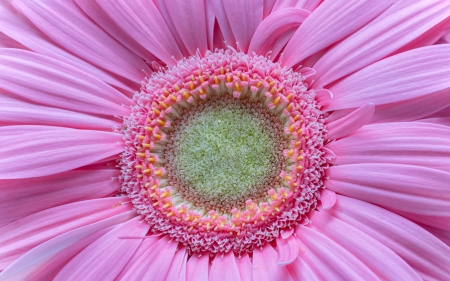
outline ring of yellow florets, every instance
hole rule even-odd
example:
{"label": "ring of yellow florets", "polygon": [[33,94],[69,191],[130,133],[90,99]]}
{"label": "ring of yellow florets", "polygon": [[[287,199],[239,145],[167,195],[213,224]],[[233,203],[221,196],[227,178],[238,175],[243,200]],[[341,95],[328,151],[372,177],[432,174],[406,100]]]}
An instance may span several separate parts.
{"label": "ring of yellow florets", "polygon": [[[288,230],[295,225],[308,223],[308,213],[316,207],[318,190],[323,186],[322,179],[327,166],[322,148],[326,131],[323,116],[316,103],[314,90],[308,90],[304,75],[270,61],[265,57],[240,53],[231,50],[207,52],[204,57],[195,56],[179,61],[176,66],[154,74],[145,80],[141,91],[134,96],[135,104],[129,117],[125,118],[123,130],[126,146],[121,161],[123,192],[128,194],[138,212],[145,216],[154,233],[165,233],[185,245],[193,252],[208,251],[214,253],[232,251],[238,252],[250,251],[256,246],[261,246],[277,237],[281,231]],[[256,102],[274,115],[281,124],[285,146],[281,151],[284,164],[277,175],[277,185],[265,191],[266,195],[255,200],[247,199],[244,206],[226,210],[197,202],[193,204],[170,184],[164,153],[168,146],[168,138],[174,123],[183,118],[182,112],[195,110],[200,104],[213,99],[231,99],[241,102]]]}

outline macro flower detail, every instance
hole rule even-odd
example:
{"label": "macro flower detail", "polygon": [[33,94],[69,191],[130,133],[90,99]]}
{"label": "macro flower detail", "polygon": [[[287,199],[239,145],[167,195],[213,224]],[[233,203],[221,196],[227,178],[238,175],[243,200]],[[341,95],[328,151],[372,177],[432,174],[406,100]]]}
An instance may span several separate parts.
{"label": "macro flower detail", "polygon": [[449,280],[450,274],[450,56],[449,34],[450,2],[441,0],[393,1],[321,1],[173,0],[73,0],[11,0],[0,4],[0,280],[385,280]]}

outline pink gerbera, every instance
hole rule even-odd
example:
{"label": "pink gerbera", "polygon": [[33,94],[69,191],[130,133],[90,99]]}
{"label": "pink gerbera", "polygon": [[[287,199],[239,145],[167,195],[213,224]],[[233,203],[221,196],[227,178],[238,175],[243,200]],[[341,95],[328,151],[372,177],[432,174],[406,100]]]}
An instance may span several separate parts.
{"label": "pink gerbera", "polygon": [[450,22],[450,1],[433,0],[399,1],[323,1],[169,0],[74,0],[14,0],[0,5],[0,280],[376,280],[446,280],[450,279],[450,50],[445,33]]}

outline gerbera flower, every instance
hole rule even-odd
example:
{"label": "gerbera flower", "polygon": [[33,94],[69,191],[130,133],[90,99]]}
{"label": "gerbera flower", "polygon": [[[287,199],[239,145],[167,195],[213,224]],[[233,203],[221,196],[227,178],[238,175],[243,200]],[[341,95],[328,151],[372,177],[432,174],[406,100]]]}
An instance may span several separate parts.
{"label": "gerbera flower", "polygon": [[397,1],[212,1],[14,0],[0,5],[0,125],[0,280],[448,280],[450,276],[450,93],[450,48],[444,35],[449,23],[450,2],[437,0]]}

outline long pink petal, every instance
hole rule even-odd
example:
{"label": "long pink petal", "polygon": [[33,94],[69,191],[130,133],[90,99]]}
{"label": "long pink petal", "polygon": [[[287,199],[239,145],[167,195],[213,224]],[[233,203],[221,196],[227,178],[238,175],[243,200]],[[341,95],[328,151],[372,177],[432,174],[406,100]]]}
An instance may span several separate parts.
{"label": "long pink petal", "polygon": [[0,49],[0,63],[2,67],[0,74],[0,87],[15,96],[40,104],[75,111],[95,114],[99,115],[120,116],[128,115],[129,110],[123,107],[122,104],[131,104],[131,100],[126,97],[118,91],[100,80],[74,67],[55,59],[27,51],[15,49]]}
{"label": "long pink petal", "polygon": [[429,226],[425,225],[422,225],[422,227],[431,233],[439,239],[445,243],[449,246],[450,246],[450,231],[446,230],[444,230]]}
{"label": "long pink petal", "polygon": [[237,260],[236,261],[239,271],[241,280],[244,281],[252,281],[252,264],[250,259],[247,253],[244,252],[239,255]]}
{"label": "long pink petal", "polygon": [[320,200],[322,207],[323,210],[327,210],[332,208],[335,204],[337,200],[337,197],[335,192],[328,189],[325,189],[321,191],[320,196]]}
{"label": "long pink petal", "polygon": [[167,1],[166,4],[167,9],[178,32],[186,47],[191,55],[195,55],[198,49],[202,55],[204,54],[208,48],[207,36],[206,13],[206,4],[204,0],[189,1],[181,0],[174,0],[172,1]]}
{"label": "long pink petal", "polygon": [[326,146],[338,156],[332,160],[336,165],[363,163],[380,163],[407,164],[421,166],[450,171],[450,128],[446,126],[421,122],[401,122],[397,123],[375,124],[365,126],[351,135],[347,137],[331,143]]}
{"label": "long pink petal", "polygon": [[90,20],[74,2],[70,1],[44,0],[39,2],[28,0],[14,0],[13,5],[19,10],[39,28],[44,33],[54,41],[68,51],[87,61],[104,69],[138,83],[143,79],[144,75],[141,70],[148,68],[143,60],[122,45],[116,41]]}
{"label": "long pink petal", "polygon": [[279,236],[276,240],[277,247],[278,253],[278,260],[277,265],[282,266],[290,264],[298,257],[300,249],[300,244],[298,240],[293,236],[290,236],[285,239]]}
{"label": "long pink petal", "polygon": [[346,249],[357,258],[365,264],[370,266],[370,269],[382,280],[394,280],[398,279],[411,280],[422,280],[420,277],[406,262],[390,249],[375,239],[356,228],[340,220],[329,215],[329,212],[315,212],[311,218],[313,221],[312,227]]}
{"label": "long pink petal", "polygon": [[261,23],[257,28],[251,40],[249,48],[248,53],[256,52],[258,54],[264,55],[271,51],[271,48],[278,39],[287,31],[291,29],[297,28],[311,13],[303,9],[291,8],[289,9],[284,9],[271,14],[261,22]]}
{"label": "long pink petal", "polygon": [[58,271],[74,256],[80,251],[104,234],[107,230],[116,225],[124,222],[136,216],[136,212],[132,210],[104,220],[78,228],[58,236],[48,241],[43,243],[29,251],[18,259],[2,272],[0,274],[0,281],[11,279],[20,280],[48,280],[53,279]]}
{"label": "long pink petal", "polygon": [[332,101],[325,107],[329,110],[358,107],[369,102],[379,105],[403,101],[442,91],[450,88],[450,82],[448,78],[450,75],[450,59],[446,55],[450,50],[450,46],[446,44],[444,45],[435,45],[417,49],[402,53],[385,59],[375,63],[359,71],[337,83],[328,89],[334,94]]}
{"label": "long pink petal", "polygon": [[106,14],[123,30],[150,52],[168,65],[172,65],[176,62],[172,57],[178,60],[183,57],[179,47],[160,13],[152,1],[133,1],[117,0],[113,1],[95,0]]}
{"label": "long pink petal", "polygon": [[[313,66],[317,72],[316,81],[313,86],[319,88],[388,56],[409,43],[445,19],[450,16],[450,3],[445,1],[435,0],[423,0],[412,2],[407,1],[393,1],[395,4],[374,20],[349,37],[342,41],[330,50]],[[366,16],[362,12],[360,16]]]}
{"label": "long pink petal", "polygon": [[[50,175],[74,169],[92,163],[123,151],[122,138],[120,134],[97,131],[81,130],[60,128],[60,130],[53,130],[37,132],[31,132],[0,140],[0,179],[10,179],[27,178]],[[7,129],[15,126],[8,126]]]}
{"label": "long pink petal", "polygon": [[128,91],[135,91],[139,84],[130,81],[113,74],[98,67],[68,52],[56,44],[38,29],[22,14],[16,11],[14,7],[10,7],[10,5],[0,5],[0,13],[3,15],[0,18],[0,32],[2,32],[23,45],[24,47],[18,49],[28,49],[40,54],[42,54],[60,60],[78,68],[90,74],[107,83]]}
{"label": "long pink petal", "polygon": [[209,269],[209,255],[205,254],[200,256],[200,257],[196,254],[195,254],[188,260],[187,265],[187,281],[208,281]]}
{"label": "long pink petal", "polygon": [[438,117],[434,118],[427,118],[419,120],[417,121],[422,122],[426,122],[428,123],[441,125],[450,126],[450,117]]}
{"label": "long pink petal", "polygon": [[2,194],[0,202],[0,226],[3,226],[11,222],[21,218],[46,209],[70,203],[91,199],[106,197],[116,194],[120,189],[120,184],[117,179],[111,179],[119,175],[118,169],[103,169],[101,170],[74,170],[63,173],[50,176],[27,179],[11,180],[0,180],[0,193]]}
{"label": "long pink petal", "polygon": [[211,4],[219,26],[220,26],[220,30],[224,37],[224,40],[227,46],[232,46],[230,47],[236,48],[236,42],[235,35],[234,35],[229,21],[228,20],[227,15],[224,8],[224,4],[220,1],[207,1]]}
{"label": "long pink petal", "polygon": [[425,280],[445,280],[450,274],[450,248],[434,236],[414,223],[402,217],[384,209],[362,201],[343,196],[339,196],[337,204],[331,211],[333,216],[359,229],[388,247],[392,250],[404,260]]}
{"label": "long pink petal", "polygon": [[310,56],[344,38],[356,31],[375,18],[391,5],[391,1],[364,1],[353,0],[349,1],[324,1],[301,25],[294,34],[286,46],[283,55],[283,64],[289,67],[291,67]]}
{"label": "long pink petal", "polygon": [[371,119],[375,110],[375,106],[371,102],[367,104],[363,105],[357,109],[346,116],[342,118],[327,124],[328,134],[328,139],[338,139],[346,136],[352,133],[368,123]]}
{"label": "long pink petal", "polygon": [[286,267],[277,265],[278,257],[276,252],[270,244],[266,244],[262,249],[254,249],[253,254],[253,280],[270,281],[278,280],[281,281],[293,281],[293,280]]}
{"label": "long pink petal", "polygon": [[[304,255],[309,255],[309,252],[307,253],[303,253],[303,255],[297,258],[294,262],[288,265],[287,266],[287,270],[288,269],[291,275],[294,280],[302,280],[315,281],[319,281],[318,277],[317,276],[314,272],[312,268],[308,265],[304,259]],[[305,247],[305,251],[308,251]]]}
{"label": "long pink petal", "polygon": [[188,253],[187,252],[186,247],[180,247],[175,254],[170,267],[166,280],[181,281],[185,281],[186,277],[187,269],[186,270]]}
{"label": "long pink petal", "polygon": [[136,250],[142,240],[138,239],[119,239],[119,237],[124,235],[137,236],[142,236],[146,234],[150,227],[148,223],[138,217],[118,226],[88,246],[70,261],[58,274],[54,280],[112,280],[117,276]]}
{"label": "long pink petal", "polygon": [[1,228],[0,245],[1,250],[0,255],[0,268],[3,269],[18,257],[34,247],[50,239],[74,229],[91,224],[96,222],[130,210],[132,204],[122,204],[129,201],[128,198],[120,197],[112,197],[100,199],[83,201],[52,208],[36,213],[13,222]]}
{"label": "long pink petal", "polygon": [[236,261],[235,255],[233,251],[229,251],[228,253],[222,256],[221,253],[217,254],[212,263],[211,270],[210,268],[209,276],[208,280],[212,281],[231,280],[241,281],[239,270]]}

